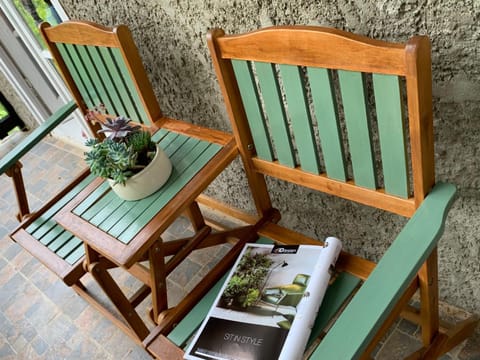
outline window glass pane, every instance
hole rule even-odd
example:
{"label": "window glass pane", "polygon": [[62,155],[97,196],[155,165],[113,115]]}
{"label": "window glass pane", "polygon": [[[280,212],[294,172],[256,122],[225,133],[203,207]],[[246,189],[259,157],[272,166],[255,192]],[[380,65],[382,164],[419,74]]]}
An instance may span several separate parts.
{"label": "window glass pane", "polygon": [[45,48],[45,46],[39,32],[38,25],[45,20],[53,25],[60,23],[61,21],[54,7],[49,0],[13,0],[13,3],[21,16],[42,47]]}

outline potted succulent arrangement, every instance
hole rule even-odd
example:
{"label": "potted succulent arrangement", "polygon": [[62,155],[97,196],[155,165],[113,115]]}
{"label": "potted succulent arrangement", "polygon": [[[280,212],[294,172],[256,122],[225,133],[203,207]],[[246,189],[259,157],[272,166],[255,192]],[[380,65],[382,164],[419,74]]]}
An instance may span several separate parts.
{"label": "potted succulent arrangement", "polygon": [[112,117],[104,114],[105,107],[100,105],[93,110],[90,110],[85,117],[89,121],[100,124],[101,128],[98,133],[106,136],[101,140],[96,138],[87,140],[85,145],[91,149],[85,153],[85,161],[89,166],[92,174],[108,179],[113,191],[121,198],[125,200],[137,200],[149,196],[165,184],[171,174],[172,168],[170,160],[163,150],[152,140],[150,132],[137,125],[130,124],[131,120],[122,116]]}

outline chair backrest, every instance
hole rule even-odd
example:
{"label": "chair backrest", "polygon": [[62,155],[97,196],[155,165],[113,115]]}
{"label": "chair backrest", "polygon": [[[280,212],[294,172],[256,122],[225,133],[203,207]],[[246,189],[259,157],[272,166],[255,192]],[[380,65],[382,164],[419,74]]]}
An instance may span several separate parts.
{"label": "chair backrest", "polygon": [[402,44],[379,41],[338,30],[319,27],[297,26],[267,28],[239,35],[225,35],[221,29],[209,31],[208,42],[214,64],[257,207],[262,213],[271,205],[262,175],[268,175],[405,216],[411,216],[434,184],[434,164],[430,56],[430,44],[427,37],[417,36]]}
{"label": "chair backrest", "polygon": [[87,21],[68,21],[52,27],[47,22],[40,25],[41,32],[74,98],[83,114],[99,105],[104,104],[107,114],[114,115],[122,115],[147,126],[153,126],[158,119],[162,116],[160,108],[144,68],[139,54],[128,27],[123,25],[113,28],[104,27]]}

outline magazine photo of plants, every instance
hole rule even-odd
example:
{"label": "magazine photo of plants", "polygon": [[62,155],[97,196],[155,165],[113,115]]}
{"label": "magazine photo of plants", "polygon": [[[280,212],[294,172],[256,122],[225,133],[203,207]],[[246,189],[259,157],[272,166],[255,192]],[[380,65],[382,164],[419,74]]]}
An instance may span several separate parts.
{"label": "magazine photo of plants", "polygon": [[283,328],[288,330],[296,314],[296,309],[302,298],[307,295],[305,291],[315,264],[320,253],[299,248],[297,252],[288,253],[284,250],[276,253],[272,251],[272,245],[263,247],[258,246],[248,247],[240,258],[222,294],[212,315],[222,318],[250,323]]}

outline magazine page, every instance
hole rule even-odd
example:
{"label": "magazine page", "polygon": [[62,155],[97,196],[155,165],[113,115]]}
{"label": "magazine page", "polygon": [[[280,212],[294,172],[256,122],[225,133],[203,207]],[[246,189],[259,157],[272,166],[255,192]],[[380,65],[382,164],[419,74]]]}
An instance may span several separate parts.
{"label": "magazine page", "polygon": [[330,276],[329,271],[331,264],[335,263],[341,248],[341,242],[334,238],[328,238],[325,247],[312,245],[280,246],[257,244],[247,244],[244,248],[205,320],[185,353],[185,359],[250,360],[267,360],[286,359],[290,360],[301,358],[320,304],[329,282]]}

